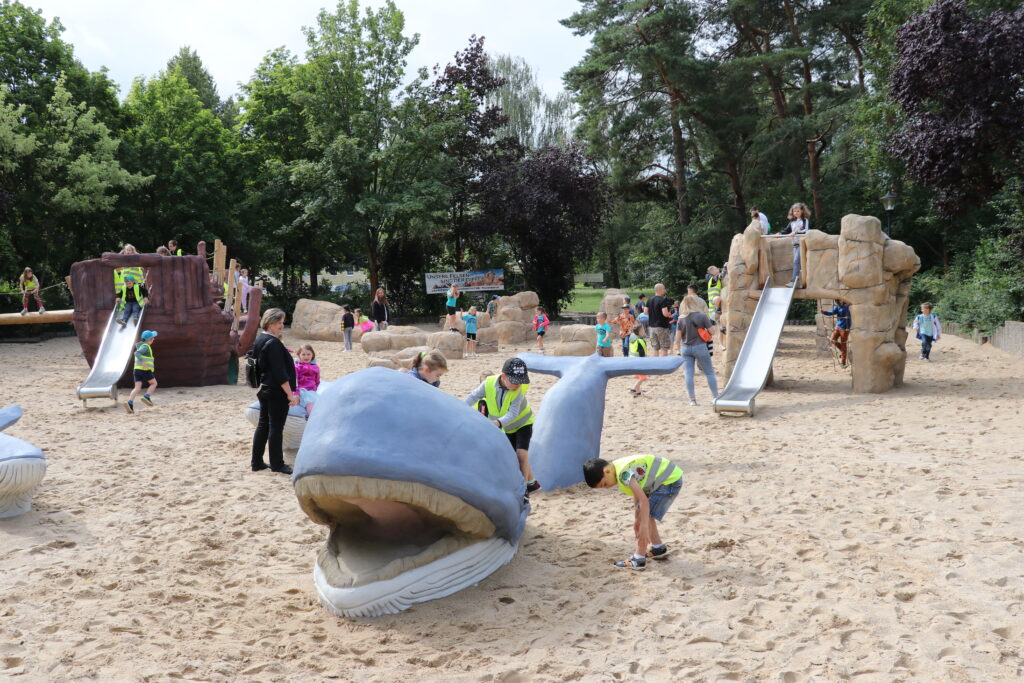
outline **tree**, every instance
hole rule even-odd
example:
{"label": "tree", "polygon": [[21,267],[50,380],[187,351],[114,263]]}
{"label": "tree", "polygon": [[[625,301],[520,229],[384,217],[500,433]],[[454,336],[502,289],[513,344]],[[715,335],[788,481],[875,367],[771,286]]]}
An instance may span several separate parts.
{"label": "tree", "polygon": [[487,104],[499,110],[506,121],[498,128],[497,135],[515,138],[524,148],[537,149],[549,146],[563,146],[569,143],[573,136],[572,127],[573,103],[570,95],[562,90],[553,98],[547,95],[539,84],[536,70],[520,57],[500,55],[488,59],[488,69],[503,82],[486,95]]}
{"label": "tree", "polygon": [[302,70],[304,82],[300,99],[315,158],[295,163],[293,178],[300,189],[299,201],[305,216],[362,246],[373,289],[379,285],[382,252],[388,240],[409,232],[430,230],[448,205],[451,190],[444,183],[450,161],[443,152],[443,144],[454,123],[436,117],[425,85],[426,73],[422,72],[404,87],[406,59],[418,41],[418,35],[408,38],[403,35],[404,17],[391,0],[376,10],[368,8],[361,16],[356,0],[340,3],[335,13],[320,12],[316,28],[306,28],[308,65]]}
{"label": "tree", "polygon": [[569,300],[574,284],[573,275],[577,267],[590,257],[609,208],[609,190],[604,177],[594,171],[594,165],[577,145],[563,149],[552,147],[531,151],[520,161],[494,169],[481,182],[481,211],[475,227],[481,232],[498,234],[509,244],[529,287],[537,292],[541,302],[553,314],[557,314],[563,302]]}
{"label": "tree", "polygon": [[944,216],[953,216],[967,207],[981,204],[998,192],[1010,175],[1019,172],[1024,136],[1024,24],[1024,7],[1012,12],[996,11],[986,16],[973,15],[962,1],[942,0],[904,25],[896,34],[897,57],[889,94],[906,115],[906,123],[891,139],[891,152],[904,160],[915,181],[938,192],[935,205]]}

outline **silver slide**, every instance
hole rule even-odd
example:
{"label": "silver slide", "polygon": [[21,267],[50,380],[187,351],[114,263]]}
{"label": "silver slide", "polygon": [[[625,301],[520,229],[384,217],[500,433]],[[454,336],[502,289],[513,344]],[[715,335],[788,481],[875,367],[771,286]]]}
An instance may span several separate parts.
{"label": "silver slide", "polygon": [[99,349],[90,372],[85,381],[76,390],[77,397],[85,403],[87,399],[108,398],[116,401],[118,394],[117,383],[133,356],[134,347],[145,311],[144,306],[138,324],[131,320],[123,327],[117,324],[116,319],[118,315],[117,309],[111,312]]}
{"label": "silver slide", "polygon": [[755,410],[755,398],[765,385],[793,297],[795,288],[787,287],[771,287],[770,279],[766,282],[742,347],[725,390],[714,403],[714,410],[719,413],[726,412],[742,412],[753,417]]}

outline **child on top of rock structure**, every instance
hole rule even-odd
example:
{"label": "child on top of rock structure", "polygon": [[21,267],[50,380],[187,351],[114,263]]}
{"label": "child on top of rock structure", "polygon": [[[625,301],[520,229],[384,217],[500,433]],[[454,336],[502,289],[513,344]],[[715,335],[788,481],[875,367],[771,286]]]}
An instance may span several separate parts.
{"label": "child on top of rock structure", "polygon": [[917,315],[913,324],[913,328],[916,333],[916,338],[922,341],[920,358],[929,362],[932,344],[938,341],[941,336],[941,324],[937,315],[932,312],[932,304],[929,302],[923,302],[920,307],[921,313]]}
{"label": "child on top of rock structure", "polygon": [[433,349],[428,351],[424,351],[419,354],[414,361],[412,367],[409,372],[410,376],[414,377],[427,383],[435,387],[440,387],[440,378],[448,371],[447,360],[443,353],[437,349]]}
{"label": "child on top of rock structure", "polygon": [[304,408],[308,418],[318,397],[317,392],[320,382],[320,367],[315,362],[316,354],[311,345],[305,344],[299,348],[297,355],[298,359],[295,363],[297,388],[300,399],[299,406]]}
{"label": "child on top of rock structure", "polygon": [[476,306],[471,306],[468,312],[464,313],[460,312],[459,317],[465,324],[465,335],[466,339],[465,346],[465,353],[466,357],[475,357],[478,319]]}
{"label": "child on top of rock structure", "polygon": [[613,563],[615,567],[636,570],[645,570],[647,558],[659,560],[667,559],[669,549],[660,536],[657,523],[661,521],[681,489],[683,472],[681,468],[666,458],[650,455],[635,455],[617,459],[611,462],[594,457],[583,464],[584,479],[590,488],[612,488],[617,486],[621,492],[635,499],[634,531],[636,539],[636,549],[630,558]]}

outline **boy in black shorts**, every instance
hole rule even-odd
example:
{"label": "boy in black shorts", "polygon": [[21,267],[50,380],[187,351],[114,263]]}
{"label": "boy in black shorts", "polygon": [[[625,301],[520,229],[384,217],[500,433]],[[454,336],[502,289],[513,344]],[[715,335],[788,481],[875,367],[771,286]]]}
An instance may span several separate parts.
{"label": "boy in black shorts", "polygon": [[122,404],[129,414],[134,414],[134,400],[142,390],[143,383],[148,383],[148,388],[142,396],[142,401],[149,406],[154,406],[151,396],[155,391],[157,384],[155,377],[155,364],[153,352],[151,345],[157,336],[157,332],[150,330],[144,330],[141,335],[141,341],[137,343],[134,352],[135,361],[133,371],[134,387],[127,401]]}
{"label": "boy in black shorts", "polygon": [[487,416],[490,421],[503,430],[515,450],[526,485],[527,496],[542,487],[533,477],[528,458],[528,453],[534,419],[534,414],[526,398],[529,382],[526,363],[521,359],[515,357],[509,359],[504,363],[501,374],[487,377],[466,399],[465,403]]}

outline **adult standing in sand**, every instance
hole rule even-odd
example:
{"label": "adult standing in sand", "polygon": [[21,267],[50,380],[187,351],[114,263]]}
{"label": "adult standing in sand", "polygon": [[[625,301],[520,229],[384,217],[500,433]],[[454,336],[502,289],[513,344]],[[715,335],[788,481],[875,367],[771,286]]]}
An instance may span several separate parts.
{"label": "adult standing in sand", "polygon": [[[718,398],[717,381],[707,344],[714,329],[714,324],[703,310],[702,302],[697,295],[689,294],[683,300],[680,310],[679,330],[682,336],[682,354],[684,362],[685,383],[691,406],[697,405],[695,396],[694,375],[695,361],[705,375],[714,400]],[[701,336],[700,330],[705,330],[706,338]]]}
{"label": "adult standing in sand", "polygon": [[667,356],[671,348],[670,323],[673,316],[671,309],[674,302],[665,296],[666,289],[663,283],[657,283],[654,288],[654,295],[649,300],[647,304],[649,315],[649,322],[650,334],[653,350],[652,356]]}
{"label": "adult standing in sand", "polygon": [[378,330],[385,331],[388,327],[388,302],[383,288],[378,288],[371,305],[371,319],[375,324]]}
{"label": "adult standing in sand", "polygon": [[271,308],[264,313],[261,320],[261,331],[253,345],[253,354],[258,360],[261,383],[257,396],[260,406],[259,422],[253,437],[251,460],[251,471],[259,471],[268,468],[262,457],[269,441],[270,470],[291,475],[292,469],[283,462],[283,432],[289,408],[299,404],[295,365],[280,338],[283,333],[286,313],[278,308]]}

